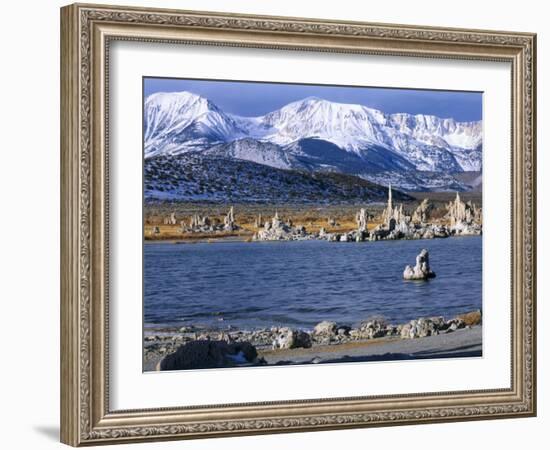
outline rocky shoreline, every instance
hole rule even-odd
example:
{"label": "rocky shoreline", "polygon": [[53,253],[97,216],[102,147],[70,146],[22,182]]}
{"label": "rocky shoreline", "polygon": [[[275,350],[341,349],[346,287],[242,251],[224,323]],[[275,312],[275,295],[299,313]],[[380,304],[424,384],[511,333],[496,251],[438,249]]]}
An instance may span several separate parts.
{"label": "rocky shoreline", "polygon": [[[478,310],[447,319],[440,317],[419,318],[403,324],[389,324],[382,318],[374,318],[363,321],[355,327],[330,321],[321,321],[311,331],[286,327],[276,327],[253,330],[240,330],[236,329],[218,330],[189,326],[178,329],[164,329],[148,330],[144,338],[144,362],[145,370],[173,370],[228,367],[255,366],[272,364],[275,355],[294,349],[319,349],[331,346],[347,346],[355,344],[366,344],[391,340],[411,340],[452,333],[458,330],[468,329],[482,325],[482,313]],[[261,355],[265,353],[271,356],[267,359]]]}

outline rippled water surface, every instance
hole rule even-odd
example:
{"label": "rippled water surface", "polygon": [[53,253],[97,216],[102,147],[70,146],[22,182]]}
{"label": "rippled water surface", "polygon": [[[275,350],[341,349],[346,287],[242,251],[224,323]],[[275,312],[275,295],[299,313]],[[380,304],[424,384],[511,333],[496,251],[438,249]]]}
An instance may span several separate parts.
{"label": "rippled water surface", "polygon": [[[442,315],[446,317],[480,308],[482,303],[482,237],[463,237],[445,239],[356,243],[332,243],[321,241],[246,243],[240,242],[181,244],[145,244],[144,249],[144,318],[146,327],[161,325],[202,325],[226,329],[230,325],[245,329],[285,325],[310,329],[321,320],[331,320],[352,325],[372,316],[383,316],[394,324],[425,316]],[[416,256],[423,247],[429,249],[431,265],[438,277],[427,282],[408,282],[401,280],[405,264],[414,264]]]}

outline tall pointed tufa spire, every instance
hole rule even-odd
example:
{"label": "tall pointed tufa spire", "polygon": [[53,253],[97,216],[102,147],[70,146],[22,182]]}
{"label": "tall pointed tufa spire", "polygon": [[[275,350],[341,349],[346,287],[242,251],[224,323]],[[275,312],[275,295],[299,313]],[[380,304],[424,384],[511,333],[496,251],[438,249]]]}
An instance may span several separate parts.
{"label": "tall pointed tufa spire", "polygon": [[399,212],[396,208],[395,211],[393,205],[392,192],[392,188],[390,183],[388,189],[388,201],[387,206],[382,213],[382,221],[389,229],[391,226],[389,222],[397,220],[397,215]]}

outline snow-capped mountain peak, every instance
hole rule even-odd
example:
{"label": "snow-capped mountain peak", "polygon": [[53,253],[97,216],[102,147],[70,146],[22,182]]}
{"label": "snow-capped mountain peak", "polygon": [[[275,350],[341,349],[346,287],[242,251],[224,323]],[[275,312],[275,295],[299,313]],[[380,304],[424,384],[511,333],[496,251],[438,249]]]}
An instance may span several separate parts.
{"label": "snow-capped mountain peak", "polygon": [[277,144],[285,145],[299,139],[316,137],[333,143],[349,151],[358,152],[365,144],[377,143],[384,138],[380,135],[378,127],[386,120],[382,112],[361,105],[332,102],[316,97],[309,97],[305,99],[293,102],[260,118],[260,122],[272,130],[263,137]]}
{"label": "snow-capped mountain peak", "polygon": [[163,92],[153,94],[147,97],[144,106],[144,131],[145,151],[146,157],[161,153],[178,153],[183,149],[191,149],[214,142],[223,142],[245,136],[245,131],[241,129],[231,115],[227,114],[206,98],[189,92],[188,91],[167,93]]}
{"label": "snow-capped mountain peak", "polygon": [[170,93],[160,92],[148,96],[145,102],[145,141],[162,133],[165,134],[179,127],[183,127],[195,119],[212,111],[219,112],[218,108],[208,100],[200,96],[185,91]]}

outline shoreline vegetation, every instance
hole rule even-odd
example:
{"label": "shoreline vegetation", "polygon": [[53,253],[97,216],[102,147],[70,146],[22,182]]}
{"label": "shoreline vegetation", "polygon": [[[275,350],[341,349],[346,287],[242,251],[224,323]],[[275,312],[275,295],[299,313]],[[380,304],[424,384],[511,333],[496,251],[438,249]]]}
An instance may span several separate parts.
{"label": "shoreline vegetation", "polygon": [[482,197],[475,193],[439,193],[417,194],[415,200],[397,204],[392,197],[391,184],[387,192],[387,202],[366,203],[366,205],[352,204],[329,205],[291,204],[272,205],[260,204],[248,204],[226,205],[202,203],[160,202],[146,201],[145,209],[144,238],[146,242],[171,242],[175,243],[218,242],[285,241],[300,240],[324,240],[332,242],[358,242],[384,240],[445,238],[453,236],[482,235],[482,211],[479,203]]}
{"label": "shoreline vegetation", "polygon": [[482,355],[481,338],[482,316],[481,309],[462,314],[450,319],[440,317],[420,318],[398,325],[390,324],[380,317],[375,317],[365,320],[355,327],[324,320],[309,330],[286,327],[276,327],[247,330],[231,328],[223,330],[190,325],[182,327],[160,327],[147,329],[144,338],[144,371],[199,369],[346,362],[381,361],[454,357],[474,357]]}

